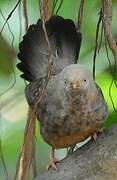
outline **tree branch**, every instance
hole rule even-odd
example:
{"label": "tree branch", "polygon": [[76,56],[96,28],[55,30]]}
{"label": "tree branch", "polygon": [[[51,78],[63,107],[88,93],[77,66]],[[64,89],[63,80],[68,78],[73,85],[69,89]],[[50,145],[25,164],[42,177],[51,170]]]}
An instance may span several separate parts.
{"label": "tree branch", "polygon": [[102,0],[102,6],[103,6],[102,10],[103,18],[102,17],[103,22],[104,30],[109,46],[111,48],[113,55],[115,59],[116,64],[117,66],[117,45],[115,39],[113,38],[112,29],[112,0]]}
{"label": "tree branch", "polygon": [[52,12],[52,8],[51,8],[52,6],[51,2],[52,4],[51,0],[41,0],[40,3],[41,1],[41,6],[40,4],[41,10],[41,14],[43,17],[44,22],[47,22],[45,21],[49,20],[50,16],[51,18]]}
{"label": "tree branch", "polygon": [[27,0],[23,0],[23,11],[25,23],[25,32],[27,32],[28,28],[28,19],[27,6]]}
{"label": "tree branch", "polygon": [[80,4],[78,14],[78,20],[77,25],[77,29],[80,31],[83,19],[84,13],[84,3],[85,1],[84,0],[80,0]]}
{"label": "tree branch", "polygon": [[53,170],[44,173],[36,178],[35,180],[63,180],[61,179],[68,180],[111,180],[116,180],[117,178],[117,124],[111,128],[106,130],[103,134],[99,136],[99,137],[96,143],[92,140],[90,141],[86,144],[73,153],[63,160],[61,162],[58,166],[58,170],[57,171]]}
{"label": "tree branch", "polygon": [[28,176],[28,173],[31,162],[32,154],[33,150],[34,140],[35,128],[36,116],[35,112],[31,109],[29,107],[29,110],[27,120],[26,126],[24,134],[24,139],[23,144],[20,155],[19,154],[19,158],[17,164],[16,171],[15,175],[14,180],[26,180]]}
{"label": "tree branch", "polygon": [[[29,108],[29,112],[27,120],[26,128],[25,131],[23,144],[20,156],[19,155],[19,159],[17,163],[17,166],[15,175],[14,180],[27,180],[28,178],[29,169],[30,167],[33,155],[34,139],[35,132],[36,116],[36,110],[38,106],[39,108],[40,103],[42,100],[47,86],[51,75],[52,59],[52,53],[51,48],[48,37],[45,26],[45,22],[50,18],[50,8],[51,10],[50,4],[50,0],[45,0],[47,1],[41,0],[40,8],[41,10],[40,15],[41,13],[41,17],[43,24],[43,30],[45,34],[45,38],[47,42],[49,54],[48,65],[47,79],[46,79],[42,88],[41,93],[39,93],[38,99],[36,103],[35,104],[33,109]],[[47,4],[44,3],[46,2]]]}

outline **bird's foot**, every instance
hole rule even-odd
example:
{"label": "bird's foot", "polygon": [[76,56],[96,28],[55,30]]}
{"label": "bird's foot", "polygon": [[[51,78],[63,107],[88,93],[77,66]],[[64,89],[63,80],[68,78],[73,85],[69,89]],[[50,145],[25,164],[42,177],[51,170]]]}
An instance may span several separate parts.
{"label": "bird's foot", "polygon": [[57,163],[59,163],[61,161],[55,158],[56,157],[51,157],[50,161],[47,167],[47,171],[48,170],[52,169],[57,170]]}

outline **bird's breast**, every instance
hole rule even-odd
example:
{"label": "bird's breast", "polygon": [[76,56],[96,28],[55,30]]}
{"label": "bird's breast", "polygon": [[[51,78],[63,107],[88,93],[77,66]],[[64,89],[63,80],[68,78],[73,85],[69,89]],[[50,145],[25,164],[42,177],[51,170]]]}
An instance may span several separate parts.
{"label": "bird's breast", "polygon": [[102,106],[98,106],[98,104],[97,103],[98,108],[92,108],[90,101],[86,96],[81,95],[75,96],[77,94],[74,94],[74,96],[68,96],[68,98],[66,98],[66,103],[64,103],[64,106],[60,105],[60,101],[59,103],[55,105],[54,103],[49,105],[47,102],[47,106],[51,107],[54,106],[54,111],[50,111],[49,108],[46,107],[47,110],[48,108],[48,112],[45,110],[42,117],[40,125],[41,134],[46,142],[55,148],[64,148],[78,143],[84,140],[91,135],[94,131],[98,131],[98,129],[102,128],[102,126],[104,122],[106,115],[105,117],[106,108],[105,103],[102,103]]}
{"label": "bird's breast", "polygon": [[84,131],[80,132],[79,131],[69,135],[61,136],[53,136],[53,138],[49,139],[45,139],[45,141],[53,147],[56,148],[64,148],[69,147],[80,142],[84,140],[92,134],[93,132],[91,128],[86,128]]}

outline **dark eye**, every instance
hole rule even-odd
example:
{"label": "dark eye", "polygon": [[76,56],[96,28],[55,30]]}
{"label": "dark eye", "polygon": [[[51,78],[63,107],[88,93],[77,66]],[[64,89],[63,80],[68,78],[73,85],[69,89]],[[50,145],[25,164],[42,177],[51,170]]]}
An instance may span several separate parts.
{"label": "dark eye", "polygon": [[83,81],[86,82],[88,80],[84,79]]}
{"label": "dark eye", "polygon": [[63,82],[66,84],[67,84],[67,81]]}

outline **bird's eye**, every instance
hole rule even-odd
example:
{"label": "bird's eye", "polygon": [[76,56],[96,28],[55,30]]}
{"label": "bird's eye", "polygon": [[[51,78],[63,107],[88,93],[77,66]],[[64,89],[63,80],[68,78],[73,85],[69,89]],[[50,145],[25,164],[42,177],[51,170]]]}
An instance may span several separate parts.
{"label": "bird's eye", "polygon": [[85,82],[87,82],[87,80],[85,79],[82,80]]}
{"label": "bird's eye", "polygon": [[67,81],[63,82],[66,84],[67,84]]}

